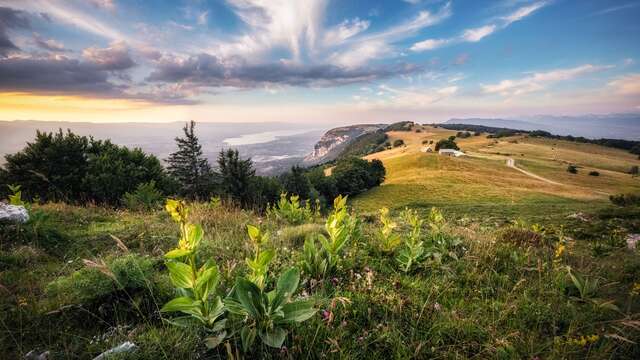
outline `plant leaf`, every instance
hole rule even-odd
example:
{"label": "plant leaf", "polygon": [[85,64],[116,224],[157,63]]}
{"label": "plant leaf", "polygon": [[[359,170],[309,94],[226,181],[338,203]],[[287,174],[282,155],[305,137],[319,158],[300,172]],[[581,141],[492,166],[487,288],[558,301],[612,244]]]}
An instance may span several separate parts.
{"label": "plant leaf", "polygon": [[314,300],[301,300],[299,301],[293,302],[285,304],[282,309],[284,316],[281,322],[301,322],[305,321],[314,316],[317,310],[314,306]]}
{"label": "plant leaf", "polygon": [[163,256],[168,259],[174,259],[186,256],[190,254],[191,254],[191,250],[185,249],[175,249],[168,252]]}
{"label": "plant leaf", "polygon": [[194,300],[188,297],[179,297],[175,298],[167,303],[162,307],[161,312],[176,312],[181,311],[179,312],[193,311],[199,308],[200,302]]}
{"label": "plant leaf", "polygon": [[166,263],[168,269],[170,273],[170,278],[172,282],[176,287],[189,289],[194,287],[193,273],[190,266],[184,263],[173,261],[171,261]]}
{"label": "plant leaf", "polygon": [[260,336],[263,342],[267,345],[276,348],[281,348],[286,338],[287,332],[286,330],[280,327],[276,327],[276,328],[269,330],[265,332],[260,332]]}

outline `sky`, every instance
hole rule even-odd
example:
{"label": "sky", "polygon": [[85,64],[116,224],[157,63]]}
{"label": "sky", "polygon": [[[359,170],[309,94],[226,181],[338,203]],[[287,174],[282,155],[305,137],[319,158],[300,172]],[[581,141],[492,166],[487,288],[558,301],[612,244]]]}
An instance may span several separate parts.
{"label": "sky", "polygon": [[438,122],[457,117],[517,117],[542,114],[564,115],[640,112],[640,1],[568,0],[443,0],[216,0],[0,0],[0,120],[33,120],[111,122],[165,122],[190,120],[220,122],[368,123],[401,121]]}

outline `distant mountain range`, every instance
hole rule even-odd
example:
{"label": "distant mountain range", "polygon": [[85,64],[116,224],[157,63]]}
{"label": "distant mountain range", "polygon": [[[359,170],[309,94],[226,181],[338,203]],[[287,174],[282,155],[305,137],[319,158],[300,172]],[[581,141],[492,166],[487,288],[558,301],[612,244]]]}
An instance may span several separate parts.
{"label": "distant mountain range", "polygon": [[607,138],[631,140],[640,140],[640,114],[608,114],[606,115],[562,116],[541,115],[512,119],[490,118],[454,118],[444,122],[447,124],[457,124],[480,125],[530,131],[531,130],[544,130],[557,135],[565,135],[580,136],[588,138]]}

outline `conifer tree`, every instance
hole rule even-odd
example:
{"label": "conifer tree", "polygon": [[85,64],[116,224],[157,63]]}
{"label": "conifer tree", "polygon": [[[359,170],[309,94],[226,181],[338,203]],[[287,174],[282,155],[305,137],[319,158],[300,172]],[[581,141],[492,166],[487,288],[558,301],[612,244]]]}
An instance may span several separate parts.
{"label": "conifer tree", "polygon": [[205,198],[211,194],[214,175],[207,160],[203,155],[201,146],[194,132],[195,122],[192,120],[183,127],[184,137],[176,137],[175,140],[178,147],[177,151],[171,154],[167,160],[168,165],[167,169],[170,175],[179,182],[183,195],[193,198]]}
{"label": "conifer tree", "polygon": [[251,191],[250,186],[252,178],[255,176],[255,170],[252,162],[250,158],[244,160],[240,159],[238,151],[234,149],[229,149],[220,151],[217,162],[222,184],[225,192],[233,199],[240,202],[241,205],[247,205],[250,201]]}

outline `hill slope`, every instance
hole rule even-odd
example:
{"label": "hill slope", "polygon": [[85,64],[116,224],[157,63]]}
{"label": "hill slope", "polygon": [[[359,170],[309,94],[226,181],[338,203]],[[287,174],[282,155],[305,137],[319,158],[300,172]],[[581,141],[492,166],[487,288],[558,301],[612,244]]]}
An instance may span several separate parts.
{"label": "hill slope", "polygon": [[[456,134],[456,131],[426,126],[419,132],[388,132],[389,140],[403,139],[406,146],[371,154],[365,158],[382,160],[387,170],[387,178],[384,184],[354,199],[354,206],[365,211],[372,211],[383,205],[392,208],[437,206],[461,216],[483,217],[493,215],[551,216],[558,213],[566,214],[588,207],[597,207],[608,203],[608,194],[640,191],[640,178],[631,176],[627,172],[631,166],[640,165],[640,159],[624,151],[595,145],[548,139],[517,136],[498,139],[488,139],[485,134],[455,141],[468,156],[457,158],[441,156],[435,153],[424,153],[420,151],[424,140],[436,141]],[[551,181],[544,181],[507,166],[508,159],[513,159],[517,167]],[[578,165],[578,174],[571,174],[566,171],[568,164]],[[592,171],[599,171],[599,176],[587,175]]]}

